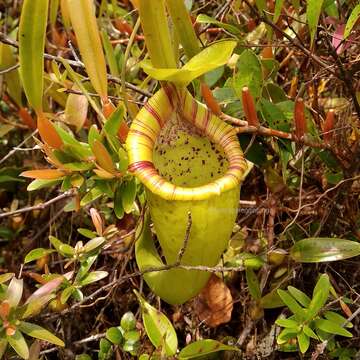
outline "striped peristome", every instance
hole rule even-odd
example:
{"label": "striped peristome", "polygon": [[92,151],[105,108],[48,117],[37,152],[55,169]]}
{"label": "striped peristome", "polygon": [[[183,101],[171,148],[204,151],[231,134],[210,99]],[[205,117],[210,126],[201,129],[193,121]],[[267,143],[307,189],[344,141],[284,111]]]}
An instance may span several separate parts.
{"label": "striped peristome", "polygon": [[[212,113],[202,104],[194,99],[185,88],[179,88],[172,85],[166,85],[152,97],[137,115],[131,126],[126,143],[129,155],[129,168],[151,192],[167,200],[204,200],[240,185],[246,171],[247,166],[234,129]],[[183,118],[191,123],[205,136],[214,143],[219,145],[223,149],[229,164],[227,169],[223,176],[202,186],[192,187],[177,186],[168,181],[160,175],[153,162],[153,152],[156,140],[162,128],[175,111]]]}

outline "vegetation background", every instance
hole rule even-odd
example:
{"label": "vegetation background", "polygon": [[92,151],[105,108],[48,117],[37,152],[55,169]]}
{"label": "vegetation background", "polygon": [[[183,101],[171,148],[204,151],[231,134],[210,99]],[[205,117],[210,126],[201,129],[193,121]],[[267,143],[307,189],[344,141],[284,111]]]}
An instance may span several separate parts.
{"label": "vegetation background", "polygon": [[[127,170],[128,160],[124,141],[128,128],[137,113],[160,86],[159,75],[155,70],[149,76],[143,61],[149,57],[140,24],[138,7],[152,6],[149,1],[32,0],[28,1],[1,0],[0,5],[0,284],[0,355],[5,358],[58,359],[191,359],[299,359],[357,359],[360,355],[359,295],[360,187],[360,4],[355,0],[236,0],[184,1],[200,46],[204,48],[219,40],[232,40],[237,43],[232,56],[220,64],[221,52],[203,55],[201,77],[195,76],[188,88],[193,95],[235,128],[246,158],[255,165],[242,186],[238,216],[228,248],[217,267],[204,269],[213,273],[208,284],[196,298],[178,306],[169,306],[149,290],[134,259],[134,246],[144,222],[146,202],[143,186]],[[182,66],[190,60],[185,47],[175,47]],[[160,1],[156,4],[171,6],[171,1]],[[208,72],[210,62],[220,65]]]}

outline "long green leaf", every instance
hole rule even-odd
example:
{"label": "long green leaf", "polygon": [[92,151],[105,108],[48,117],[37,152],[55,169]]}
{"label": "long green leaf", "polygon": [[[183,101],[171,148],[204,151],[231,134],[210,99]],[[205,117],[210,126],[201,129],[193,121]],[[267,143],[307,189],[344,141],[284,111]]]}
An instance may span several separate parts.
{"label": "long green leaf", "polygon": [[292,247],[290,255],[294,261],[305,263],[314,263],[334,261],[347,259],[356,256],[360,255],[360,243],[353,241],[335,238],[308,238],[299,241]]}
{"label": "long green leaf", "polygon": [[357,21],[360,17],[360,3],[355,6],[355,7],[352,11],[347,21],[346,26],[344,32],[343,38],[346,39],[350,34],[353,28]]}
{"label": "long green leaf", "polygon": [[325,304],[328,298],[330,289],[330,283],[329,278],[327,274],[322,274],[319,279],[314,289],[313,293],[313,297],[308,307],[307,319],[311,319],[317,315],[317,314],[322,308]]}
{"label": "long green leaf", "polygon": [[71,22],[75,31],[81,55],[92,84],[97,93],[104,99],[107,97],[107,81],[106,64],[101,42],[99,31],[95,15],[95,8],[92,0],[68,0],[69,14],[70,14]]}
{"label": "long green leaf", "polygon": [[349,331],[345,329],[341,326],[336,323],[329,320],[323,319],[319,319],[315,321],[315,326],[319,329],[325,332],[346,337],[351,337],[353,336]]}
{"label": "long green leaf", "polygon": [[273,21],[275,23],[277,22],[280,16],[284,0],[276,0]]}
{"label": "long green leaf", "polygon": [[301,320],[305,319],[306,317],[305,309],[301,307],[295,299],[286,291],[279,289],[277,291],[280,297],[287,307],[292,311],[295,316]]}
{"label": "long green leaf", "polygon": [[44,57],[43,55],[45,43],[46,28],[48,15],[48,0],[24,0],[20,18],[19,33],[19,48],[20,72],[25,93],[29,103],[38,112],[42,111],[43,84],[44,68]]}
{"label": "long green leaf", "polygon": [[307,3],[306,13],[310,34],[311,40],[311,44],[313,44],[315,37],[316,32],[321,11],[324,0],[308,0]]}
{"label": "long green leaf", "polygon": [[149,304],[141,297],[139,293],[135,291],[135,293],[140,303],[142,311],[142,316],[145,330],[150,340],[155,347],[164,349],[167,356],[172,356],[177,352],[178,343],[177,336],[172,324],[166,316],[162,313],[157,310]]}
{"label": "long green leaf", "polygon": [[235,346],[231,346],[223,344],[215,340],[211,339],[205,339],[203,340],[199,340],[186,346],[186,347],[182,349],[179,355],[179,360],[192,359],[201,356],[203,356],[220,351],[239,351]]}
{"label": "long green leaf", "polygon": [[213,24],[218,26],[226,30],[235,35],[240,35],[241,31],[235,26],[225,23],[219,21],[207,15],[203,14],[199,14],[195,21],[198,23],[202,23]]}
{"label": "long green leaf", "polygon": [[21,322],[19,328],[20,330],[31,337],[46,341],[59,346],[63,346],[65,345],[63,341],[53,334],[47,330],[35,324],[26,322]]}
{"label": "long green leaf", "polygon": [[19,330],[16,330],[14,335],[10,336],[7,336],[7,340],[10,345],[16,352],[20,357],[24,359],[28,359],[29,355],[29,350],[26,342],[22,334]]}

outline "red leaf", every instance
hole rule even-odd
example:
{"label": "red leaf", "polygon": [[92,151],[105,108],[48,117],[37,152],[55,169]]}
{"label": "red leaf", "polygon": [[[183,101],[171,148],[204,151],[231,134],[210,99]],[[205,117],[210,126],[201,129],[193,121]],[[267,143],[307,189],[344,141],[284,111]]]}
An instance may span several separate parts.
{"label": "red leaf", "polygon": [[20,175],[26,177],[31,178],[48,180],[61,178],[61,177],[65,176],[65,172],[55,169],[41,169],[37,170],[31,170],[22,172]]}
{"label": "red leaf", "polygon": [[300,98],[296,100],[295,105],[294,117],[295,119],[295,134],[297,138],[299,140],[303,138],[307,130],[306,126],[305,111],[305,107],[303,99]]}
{"label": "red leaf", "polygon": [[216,115],[221,115],[221,109],[218,102],[217,101],[214,97],[210,89],[207,84],[202,82],[201,85],[201,93],[204,100],[209,109]]}
{"label": "red leaf", "polygon": [[36,123],[34,119],[32,117],[27,110],[27,109],[22,107],[22,108],[19,109],[18,114],[21,119],[25,125],[34,130],[36,129]]}
{"label": "red leaf", "polygon": [[256,111],[254,100],[252,96],[248,87],[243,87],[242,92],[242,100],[244,112],[249,125],[258,127],[259,126],[259,122]]}
{"label": "red leaf", "polygon": [[62,140],[51,121],[46,118],[43,114],[39,114],[38,117],[37,121],[37,125],[42,141],[47,144],[53,148],[57,149],[61,149],[63,145],[63,141]]}
{"label": "red leaf", "polygon": [[323,127],[323,137],[326,144],[328,144],[331,142],[333,135],[334,124],[335,118],[335,114],[333,109],[330,109],[326,115],[326,118]]}

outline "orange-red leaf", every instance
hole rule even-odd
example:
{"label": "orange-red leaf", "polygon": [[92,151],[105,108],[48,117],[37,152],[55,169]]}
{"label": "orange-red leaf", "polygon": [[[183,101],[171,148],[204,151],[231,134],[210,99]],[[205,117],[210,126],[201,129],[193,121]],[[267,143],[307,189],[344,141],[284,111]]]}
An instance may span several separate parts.
{"label": "orange-red leaf", "polygon": [[242,90],[242,99],[243,109],[247,120],[249,125],[252,126],[259,126],[259,122],[256,111],[254,100],[252,96],[248,87],[244,87]]}
{"label": "orange-red leaf", "polygon": [[99,165],[105,170],[111,174],[114,174],[116,171],[114,164],[110,155],[105,147],[102,143],[97,140],[95,140],[92,149],[93,152]]}
{"label": "orange-red leaf", "polygon": [[10,312],[10,305],[8,301],[6,300],[0,304],[0,317],[3,321],[7,320],[8,316]]}
{"label": "orange-red leaf", "polygon": [[326,118],[323,127],[323,137],[326,144],[329,144],[331,141],[333,136],[333,132],[335,119],[335,114],[333,109],[330,109],[326,115]]}
{"label": "orange-red leaf", "polygon": [[20,175],[24,177],[31,178],[48,180],[61,178],[61,177],[65,176],[65,172],[55,169],[41,169],[37,170],[31,170],[22,172]]}
{"label": "orange-red leaf", "polygon": [[273,59],[273,51],[271,46],[266,46],[266,48],[265,46],[261,52],[261,57],[264,59]]}
{"label": "orange-red leaf", "polygon": [[210,89],[206,83],[202,82],[201,85],[201,93],[204,100],[209,109],[216,115],[221,115],[221,109],[219,104],[215,98],[214,97]]}
{"label": "orange-red leaf", "polygon": [[[118,135],[121,142],[124,143],[126,140],[127,136],[129,132],[129,128],[125,121],[121,121],[123,122],[121,123],[118,131]],[[102,108],[104,116],[107,118],[109,118],[116,108],[115,107],[112,103],[111,101],[107,101],[103,104],[103,108]]]}
{"label": "orange-red leaf", "polygon": [[19,116],[24,124],[28,126],[31,129],[36,129],[36,123],[35,121],[29,113],[27,109],[22,107],[23,108],[20,108],[18,112]]}
{"label": "orange-red leaf", "polygon": [[91,208],[90,211],[91,218],[94,225],[96,229],[96,231],[99,236],[102,236],[103,232],[103,222],[101,217],[99,213],[95,208]]}
{"label": "orange-red leaf", "polygon": [[295,101],[295,109],[294,113],[295,123],[295,134],[298,139],[302,139],[307,131],[305,115],[305,107],[303,99],[300,98]]}
{"label": "orange-red leaf", "polygon": [[61,149],[63,145],[63,142],[61,138],[57,132],[54,126],[50,120],[46,118],[43,114],[39,114],[37,121],[37,125],[42,141],[53,148],[57,149]]}

